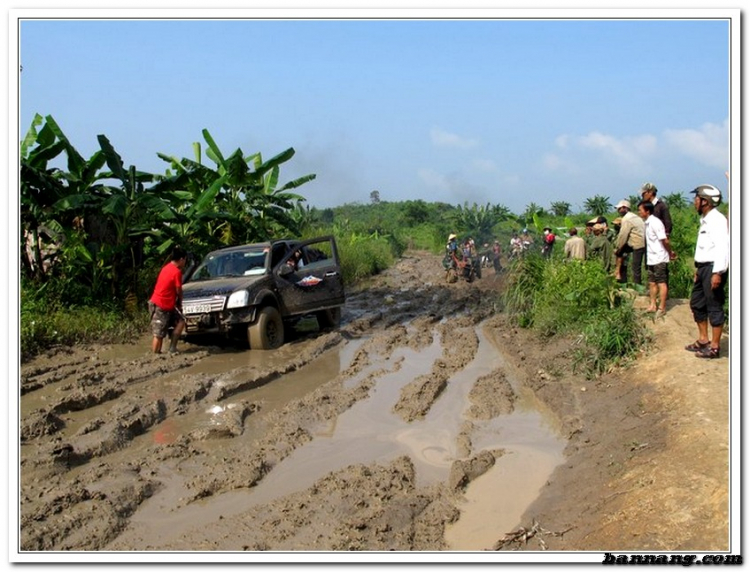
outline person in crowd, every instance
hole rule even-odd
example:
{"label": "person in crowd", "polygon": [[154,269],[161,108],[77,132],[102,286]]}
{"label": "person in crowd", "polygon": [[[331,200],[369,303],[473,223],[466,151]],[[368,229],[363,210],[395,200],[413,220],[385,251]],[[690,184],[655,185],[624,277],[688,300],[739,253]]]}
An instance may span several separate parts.
{"label": "person in crowd", "polygon": [[654,183],[646,182],[641,187],[641,193],[642,199],[651,202],[654,206],[654,210],[653,215],[662,221],[668,238],[671,234],[672,230],[672,220],[668,204],[656,196],[658,191]]}
{"label": "person in crowd", "polygon": [[523,249],[523,252],[528,252],[533,245],[533,238],[531,237],[527,228],[524,228],[522,233],[521,240],[522,245]]}
{"label": "person in crowd", "polygon": [[593,225],[592,232],[594,237],[587,251],[591,259],[597,259],[601,260],[605,272],[610,273],[612,268],[613,249],[611,244],[607,239],[605,235],[605,227],[598,223]]}
{"label": "person in crowd", "polygon": [[170,327],[174,326],[169,349],[169,353],[177,353],[177,342],[186,324],[181,314],[182,297],[182,272],[185,267],[187,259],[187,252],[178,246],[173,249],[170,261],[160,270],[149,304],[153,337],[152,342],[152,353],[161,353],[163,341]]}
{"label": "person in crowd", "polygon": [[510,246],[511,252],[510,254],[512,258],[516,258],[520,256],[523,250],[523,244],[520,237],[516,231],[514,231],[510,240]]}
{"label": "person in crowd", "polygon": [[545,227],[543,230],[543,242],[541,252],[543,257],[549,259],[552,253],[556,238],[556,236],[553,231],[551,227]]}
{"label": "person in crowd", "polygon": [[604,225],[604,234],[607,239],[614,245],[616,242],[618,232],[614,228],[609,226],[607,219],[603,216],[599,216],[597,219],[597,223]]}
{"label": "person in crowd", "polygon": [[450,233],[445,248],[445,256],[443,262],[444,267],[448,270],[452,268],[455,269],[459,267],[462,257],[462,253],[459,247],[456,233]]}
{"label": "person in crowd", "polygon": [[450,233],[448,237],[448,241],[446,245],[446,256],[452,258],[460,255],[460,251],[457,239],[457,235],[454,233]]}
{"label": "person in crowd", "polygon": [[472,237],[468,237],[466,242],[468,246],[469,252],[469,259],[471,262],[476,277],[481,279],[481,259],[474,240]]}
{"label": "person in crowd", "polygon": [[590,245],[594,238],[593,231],[593,226],[598,223],[596,218],[595,218],[588,221],[585,226],[584,233],[584,240],[586,244],[587,250],[590,246]]}
{"label": "person in crowd", "polygon": [[495,274],[500,274],[502,270],[501,261],[501,252],[502,254],[501,246],[499,240],[495,240],[492,247],[491,253],[494,271],[495,271]]}
{"label": "person in crowd", "polygon": [[[647,271],[647,276],[649,288],[650,304],[647,311],[652,312],[657,312],[657,316],[666,314],[666,304],[668,293],[669,269],[668,265],[671,257],[672,249],[662,221],[654,213],[655,207],[650,201],[642,200],[638,206],[638,214],[644,220],[646,249]],[[659,302],[657,308],[657,297]]]}
{"label": "person in crowd", "polygon": [[624,255],[629,253],[633,256],[631,266],[634,284],[641,284],[643,261],[646,249],[644,235],[645,225],[643,220],[631,211],[631,206],[629,200],[622,200],[615,206],[622,219],[621,227],[617,237],[615,250],[616,262],[615,274],[619,282],[623,282],[623,273],[621,273]]}
{"label": "person in crowd", "polygon": [[[698,329],[698,339],[684,348],[695,353],[696,357],[714,359],[720,357],[720,341],[725,321],[724,305],[726,298],[725,288],[728,279],[729,261],[729,235],[727,218],[717,209],[722,199],[721,191],[713,185],[700,185],[693,190],[695,209],[700,216],[700,220],[694,258],[696,268],[690,302],[690,307]],[[711,337],[709,338],[709,323],[711,327]]]}
{"label": "person in crowd", "polygon": [[576,227],[570,227],[569,232],[570,238],[565,242],[564,249],[564,255],[566,260],[586,260],[586,244],[583,238],[578,235],[578,231]]}

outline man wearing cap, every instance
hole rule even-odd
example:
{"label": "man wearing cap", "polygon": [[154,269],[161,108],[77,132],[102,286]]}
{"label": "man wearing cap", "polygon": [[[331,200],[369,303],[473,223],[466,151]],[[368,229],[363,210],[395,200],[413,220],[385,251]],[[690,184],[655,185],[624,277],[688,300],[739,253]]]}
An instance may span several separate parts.
{"label": "man wearing cap", "polygon": [[617,237],[615,248],[616,262],[616,276],[619,282],[623,282],[625,273],[620,271],[623,265],[623,256],[632,251],[632,261],[633,283],[641,284],[642,267],[645,254],[645,225],[643,220],[631,211],[631,206],[629,200],[622,200],[616,205],[616,209],[621,216],[621,227]]}
{"label": "man wearing cap", "polygon": [[668,205],[657,197],[657,188],[651,183],[644,183],[641,188],[641,195],[643,200],[650,202],[654,205],[653,215],[662,221],[668,238],[672,231],[672,221]]}
{"label": "man wearing cap", "polygon": [[598,223],[595,217],[594,219],[589,220],[586,224],[584,231],[584,239],[587,249],[591,244],[594,238],[593,231],[593,226]]}
{"label": "man wearing cap", "polygon": [[[690,307],[698,328],[698,339],[684,348],[695,353],[696,357],[714,359],[720,357],[720,341],[725,320],[724,304],[725,300],[725,288],[728,276],[729,256],[729,236],[727,218],[716,208],[722,199],[719,189],[711,185],[701,185],[691,192],[695,194],[694,206],[700,215],[700,223],[694,258],[696,269],[690,303]],[[709,322],[711,326],[711,338],[708,337]]]}
{"label": "man wearing cap", "polygon": [[609,273],[612,265],[612,246],[605,236],[605,227],[601,223],[593,224],[592,231],[594,237],[591,243],[587,249],[588,254],[591,259],[600,258],[605,272]]}

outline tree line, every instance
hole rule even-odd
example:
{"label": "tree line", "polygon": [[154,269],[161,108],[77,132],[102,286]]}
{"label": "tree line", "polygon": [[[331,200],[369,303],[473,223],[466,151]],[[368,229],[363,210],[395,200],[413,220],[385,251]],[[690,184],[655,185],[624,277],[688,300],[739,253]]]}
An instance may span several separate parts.
{"label": "tree line", "polygon": [[[143,272],[162,263],[172,247],[178,244],[199,255],[215,248],[246,242],[262,241],[281,235],[299,235],[307,213],[303,207],[304,197],[292,191],[315,178],[313,173],[280,185],[280,166],[295,155],[292,147],[266,160],[258,152],[247,155],[239,148],[229,154],[223,153],[206,128],[202,132],[205,145],[193,142],[193,158],[180,158],[164,153],[156,153],[167,165],[163,174],[148,173],[126,165],[107,137],[98,134],[99,149],[89,158],[83,157],[69,140],[52,116],[43,117],[37,114],[20,146],[20,251],[22,283],[32,284],[35,289],[45,288],[63,301],[89,303],[113,297],[123,299],[142,296],[153,273]],[[204,154],[211,164],[204,163]]]}

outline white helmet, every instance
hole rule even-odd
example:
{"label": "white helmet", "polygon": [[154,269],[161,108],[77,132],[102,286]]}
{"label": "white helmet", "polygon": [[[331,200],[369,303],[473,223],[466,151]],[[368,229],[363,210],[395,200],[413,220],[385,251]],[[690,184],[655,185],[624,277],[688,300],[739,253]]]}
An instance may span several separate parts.
{"label": "white helmet", "polygon": [[706,184],[707,185],[701,185],[695,188],[691,193],[695,194],[700,197],[707,199],[714,207],[718,206],[721,202],[722,198],[721,191],[717,188],[715,186]]}

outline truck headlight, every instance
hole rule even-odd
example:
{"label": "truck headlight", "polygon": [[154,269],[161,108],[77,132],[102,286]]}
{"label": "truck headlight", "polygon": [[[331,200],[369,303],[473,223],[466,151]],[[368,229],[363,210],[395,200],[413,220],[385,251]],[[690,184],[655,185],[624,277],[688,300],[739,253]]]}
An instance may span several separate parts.
{"label": "truck headlight", "polygon": [[242,290],[232,293],[229,297],[227,303],[227,309],[243,307],[248,305],[249,299],[249,294],[247,290]]}

